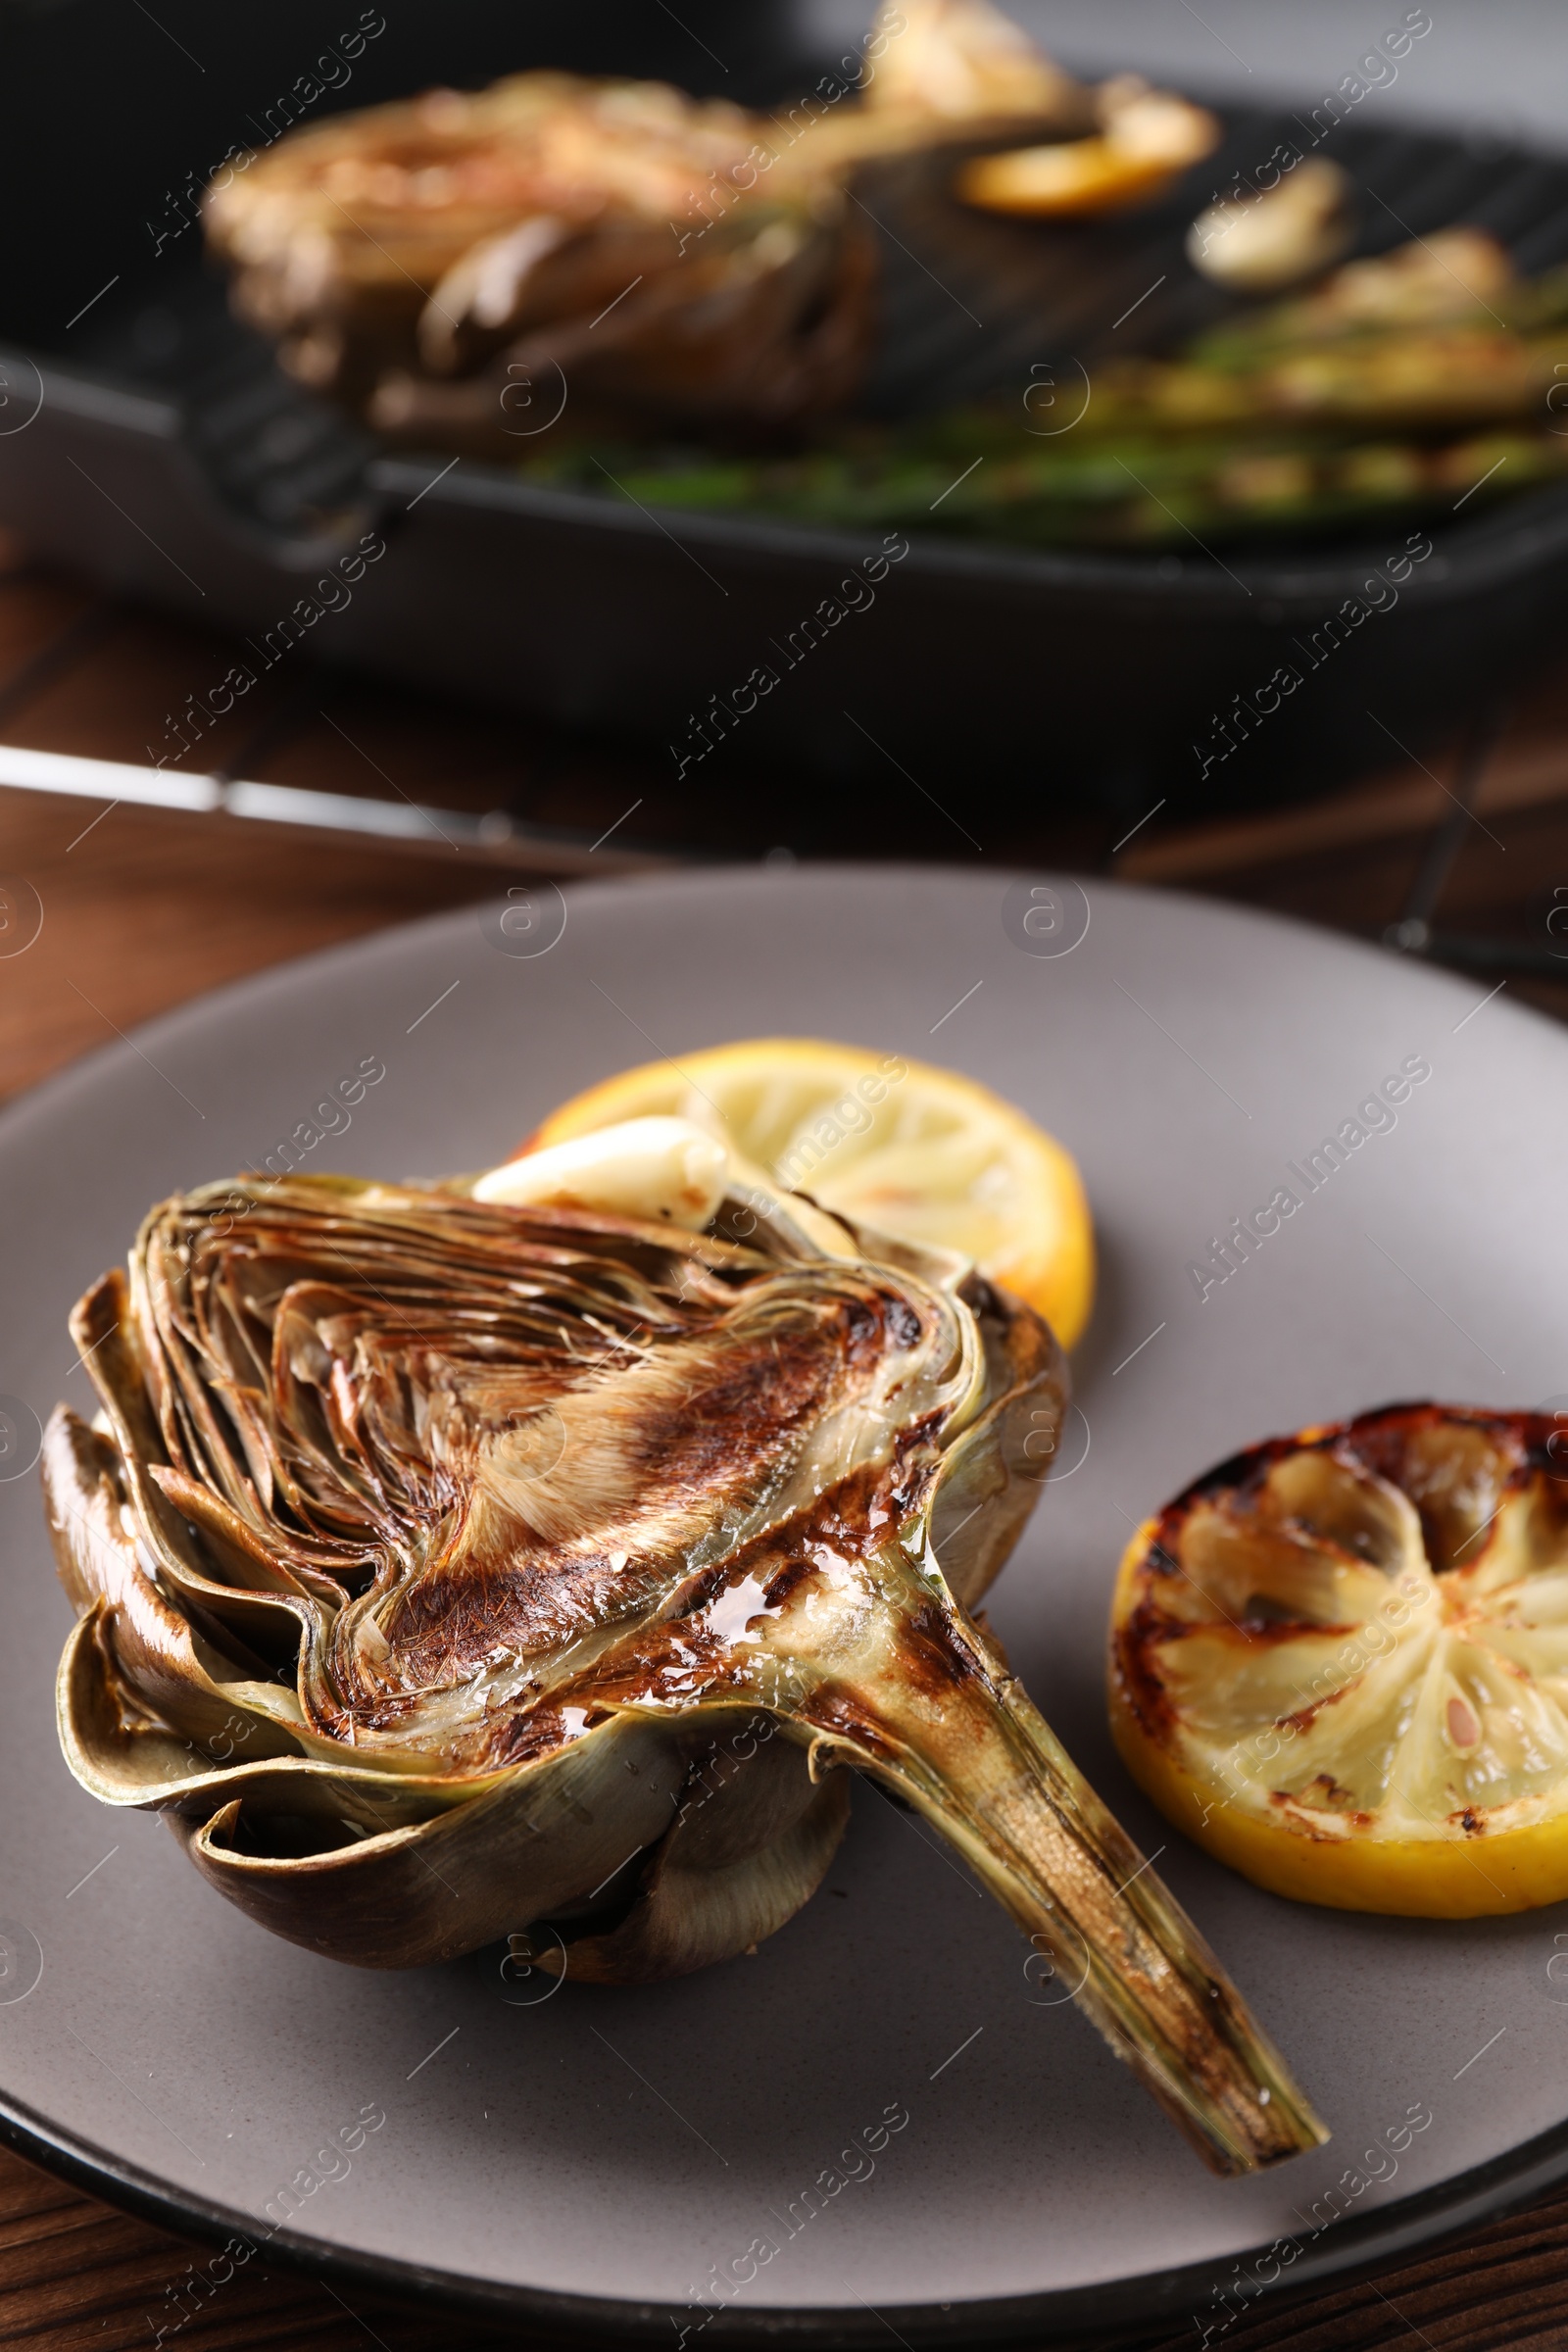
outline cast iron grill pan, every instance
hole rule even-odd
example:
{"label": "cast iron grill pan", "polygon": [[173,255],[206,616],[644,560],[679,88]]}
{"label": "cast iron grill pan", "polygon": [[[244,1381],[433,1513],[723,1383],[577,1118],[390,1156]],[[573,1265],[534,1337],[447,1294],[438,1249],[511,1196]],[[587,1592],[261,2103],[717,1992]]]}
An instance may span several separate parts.
{"label": "cast iron grill pan", "polygon": [[[1431,526],[1435,551],[1399,595],[1316,666],[1282,710],[1203,770],[1217,715],[1249,700],[1341,604],[1406,540],[1405,521],[1363,527],[1353,541],[1129,553],[1033,552],[915,533],[874,601],[785,670],[772,654],[879,542],[758,517],[649,514],[600,497],[539,490],[500,466],[393,453],[284,378],[265,345],[228,317],[223,288],[200,267],[193,237],[175,270],[132,271],[71,337],[16,346],[2,364],[18,393],[42,383],[42,408],[26,431],[0,437],[0,516],[45,554],[125,591],[253,635],[270,629],[341,549],[375,529],[390,552],[309,642],[314,657],[630,740],[659,743],[685,785],[781,767],[804,786],[873,774],[887,754],[915,772],[975,772],[1012,808],[1096,802],[1138,814],[1163,792],[1191,809],[1324,786],[1390,758],[1389,736],[1428,747],[1544,644],[1554,591],[1568,576],[1568,485],[1536,490]],[[1111,354],[1169,346],[1234,307],[1183,261],[1186,224],[1208,198],[1312,129],[1292,113],[1229,112],[1223,148],[1156,208],[1093,223],[1019,223],[967,211],[946,192],[952,158],[902,159],[867,170],[856,184],[883,247],[882,336],[862,406],[888,418],[1053,381],[1063,405]],[[1462,220],[1492,229],[1531,273],[1568,256],[1568,165],[1498,144],[1387,129],[1350,118],[1320,143],[1358,182],[1364,254]],[[741,718],[702,725],[765,662],[780,685]]]}

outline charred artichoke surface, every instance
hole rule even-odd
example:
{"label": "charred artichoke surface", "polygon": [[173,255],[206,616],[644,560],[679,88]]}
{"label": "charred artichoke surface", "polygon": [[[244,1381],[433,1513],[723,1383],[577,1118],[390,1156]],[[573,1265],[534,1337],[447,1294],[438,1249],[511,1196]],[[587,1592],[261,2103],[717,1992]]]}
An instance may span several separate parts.
{"label": "charred artichoke surface", "polygon": [[1018,1536],[1054,1448],[1065,1394],[1060,1354],[1043,1323],[958,1261],[856,1232],[791,1197],[728,1197],[707,1232],[347,1179],[240,1180],[163,1202],[146,1220],[129,1263],[85,1295],[72,1324],[104,1404],[95,1427],[58,1408],[45,1439],[44,1493],[62,1577],[79,1613],[59,1671],[60,1737],[76,1779],[105,1801],[165,1810],[202,1874],[270,1929],[349,1962],[413,1966],[550,1923],[537,1956],[577,1979],[615,1982],[674,1975],[744,1950],[784,1923],[819,1883],[847,1820],[848,1763],[870,1772],[928,1816],[1005,1904],[1102,2030],[1219,2170],[1244,2170],[1310,2146],[1322,2132],[1208,1950],[1089,1789],[968,1613]]}

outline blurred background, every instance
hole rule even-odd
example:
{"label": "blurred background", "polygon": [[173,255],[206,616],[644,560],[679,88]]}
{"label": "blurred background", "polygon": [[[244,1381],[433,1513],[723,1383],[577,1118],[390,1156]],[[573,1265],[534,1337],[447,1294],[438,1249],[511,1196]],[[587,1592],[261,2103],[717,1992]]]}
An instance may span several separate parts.
{"label": "blurred background", "polygon": [[[1065,64],[1087,76],[1121,68],[1246,104],[1273,98],[1291,102],[1333,86],[1404,12],[1343,0],[1318,0],[1309,8],[1292,7],[1287,0],[1218,0],[1199,13],[1166,0],[1018,0],[1008,11]],[[1568,73],[1568,21],[1545,0],[1500,0],[1494,7],[1463,0],[1433,20],[1438,36],[1413,49],[1397,82],[1381,93],[1380,101],[1399,122],[1493,134],[1560,151],[1568,140],[1568,121],[1561,98]],[[821,0],[802,11],[802,21],[829,50],[857,34],[857,10]]]}
{"label": "blurred background", "polygon": [[[1544,5],[1445,7],[1016,0],[1006,17],[1076,80],[1052,122],[977,104],[837,167],[835,202],[872,259],[858,377],[832,400],[760,427],[691,389],[650,411],[632,345],[613,400],[572,361],[561,425],[544,424],[550,366],[485,442],[447,385],[416,381],[394,427],[370,328],[330,382],[258,310],[261,267],[211,242],[200,210],[213,169],[264,196],[334,116],[542,66],[658,79],[786,126],[815,100],[824,141],[869,101],[846,86],[870,25],[855,0],[565,5],[365,8],[292,0],[246,21],[172,0],[0,0],[0,175],[15,227],[0,279],[0,871],[6,878],[0,1088],[9,1092],[196,988],[375,925],[547,875],[632,873],[686,859],[907,857],[1074,867],[1243,896],[1456,964],[1560,1007],[1563,684],[1555,616],[1568,568],[1568,488],[1552,392],[1568,236],[1567,20]],[[1261,381],[1212,343],[1324,285],[1336,260],[1432,255],[1456,318],[1377,320],[1377,363],[1404,378],[1288,442],[1244,421],[1199,437],[1158,414],[1160,368]],[[1104,77],[1137,74],[1213,129],[1132,201],[1045,213],[959,197],[964,158],[1105,140]],[[1287,141],[1342,177],[1346,233],[1294,277],[1240,288],[1192,262],[1193,223],[1217,199],[1250,210]],[[1501,257],[1509,291],[1471,288],[1442,239],[1468,226]],[[424,301],[432,281],[356,217],[361,254]],[[301,227],[289,252],[296,314],[323,241]],[[919,0],[878,71],[930,32],[935,0]],[[1095,395],[1076,433],[1059,423],[1082,381]],[[874,594],[858,567],[896,541]],[[924,102],[944,110],[940,42]],[[760,664],[780,685],[740,707]],[[797,635],[828,599],[844,620]]]}

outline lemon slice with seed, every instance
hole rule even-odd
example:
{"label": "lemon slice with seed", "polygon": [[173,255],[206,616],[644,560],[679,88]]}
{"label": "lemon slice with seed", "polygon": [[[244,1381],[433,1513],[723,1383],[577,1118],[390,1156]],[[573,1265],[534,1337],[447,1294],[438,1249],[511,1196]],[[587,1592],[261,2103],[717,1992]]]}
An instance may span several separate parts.
{"label": "lemon slice with seed", "polygon": [[1550,1450],[1562,1435],[1551,1415],[1403,1405],[1254,1447],[1201,1480],[1139,1530],[1122,1562],[1111,1618],[1111,1726],[1129,1770],[1174,1824],[1220,1858],[1274,1892],[1343,1908],[1453,1918],[1533,1908],[1568,1897],[1568,1466]]}
{"label": "lemon slice with seed", "polygon": [[1012,1105],[966,1076],[903,1057],[816,1040],[771,1039],[733,1044],[635,1067],[579,1095],[552,1113],[527,1146],[538,1150],[631,1118],[673,1114],[703,1125],[783,1189],[806,1192],[827,1208],[898,1237],[959,1251],[1037,1308],[1066,1347],[1080,1337],[1092,1305],[1095,1265],[1092,1224],[1081,1177],[1068,1152]]}

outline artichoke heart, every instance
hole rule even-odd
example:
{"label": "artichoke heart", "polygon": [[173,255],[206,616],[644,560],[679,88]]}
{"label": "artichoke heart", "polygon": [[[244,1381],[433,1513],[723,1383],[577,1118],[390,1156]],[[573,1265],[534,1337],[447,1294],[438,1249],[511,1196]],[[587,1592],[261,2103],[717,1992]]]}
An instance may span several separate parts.
{"label": "artichoke heart", "polygon": [[44,1494],[62,1578],[79,1615],[59,1670],[60,1739],[75,1778],[105,1802],[163,1810],[202,1875],[256,1920],[304,1946],[365,1966],[416,1966],[532,1931],[541,1964],[589,1983],[660,1979],[743,1952],[786,1922],[819,1884],[848,1819],[849,1766],[870,1773],[950,1839],[1216,2170],[1242,2172],[1312,2146],[1323,2132],[1209,1951],[1074,1768],[970,1613],[1019,1535],[1056,1443],[1066,1378],[1048,1327],[961,1260],[860,1232],[795,1197],[731,1187],[706,1229],[345,1178],[237,1179],[163,1202],[148,1215],[129,1260],[82,1298],[71,1326],[104,1406],[92,1427],[59,1407],[45,1438]]}

